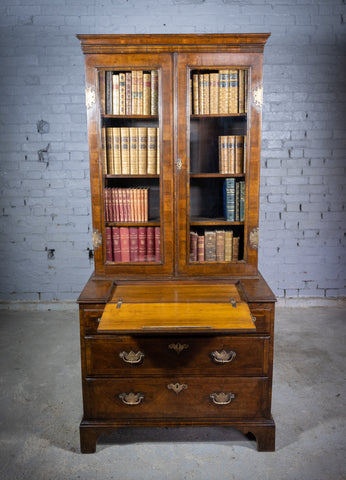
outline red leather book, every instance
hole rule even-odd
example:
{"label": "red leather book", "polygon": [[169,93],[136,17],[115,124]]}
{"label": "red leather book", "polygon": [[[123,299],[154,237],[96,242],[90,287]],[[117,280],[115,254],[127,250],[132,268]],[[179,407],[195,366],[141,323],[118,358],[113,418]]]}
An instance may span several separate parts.
{"label": "red leather book", "polygon": [[121,254],[120,235],[120,228],[118,227],[112,227],[112,234],[113,254],[113,261],[116,262],[120,262],[121,260]]}
{"label": "red leather book", "polygon": [[142,262],[146,261],[147,247],[147,231],[146,233],[147,228],[145,227],[138,227],[138,246],[139,244],[138,251],[138,262]]}
{"label": "red leather book", "polygon": [[130,250],[130,261],[133,262],[138,262],[139,256],[138,232],[138,227],[129,227]]}
{"label": "red leather book", "polygon": [[154,227],[148,227],[146,228],[147,232],[147,262],[151,262],[155,261],[155,244],[154,231]]}
{"label": "red leather book", "polygon": [[130,260],[130,246],[129,231],[129,227],[120,227],[120,237],[121,257],[121,261],[124,262],[129,262]]}
{"label": "red leather book", "polygon": [[112,262],[113,260],[113,255],[112,236],[112,229],[111,227],[107,227],[105,228],[106,234],[106,261],[108,262]]}
{"label": "red leather book", "polygon": [[156,262],[160,262],[161,260],[161,242],[160,227],[156,227],[154,228],[155,246],[155,260]]}
{"label": "red leather book", "polygon": [[205,240],[204,235],[199,235],[197,241],[197,260],[200,262],[204,262],[205,260]]}

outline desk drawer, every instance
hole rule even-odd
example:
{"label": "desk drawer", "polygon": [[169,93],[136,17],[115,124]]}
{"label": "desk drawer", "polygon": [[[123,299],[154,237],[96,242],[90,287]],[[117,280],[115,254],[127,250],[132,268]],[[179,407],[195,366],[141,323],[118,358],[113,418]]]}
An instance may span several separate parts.
{"label": "desk drawer", "polygon": [[175,371],[184,372],[192,374],[227,375],[266,375],[268,371],[268,357],[269,337],[263,336],[245,336],[188,337],[132,337],[128,336],[100,337],[92,337],[86,338],[86,354],[87,376],[104,375],[131,376],[142,375],[163,375],[168,372]]}
{"label": "desk drawer", "polygon": [[181,418],[185,417],[190,419],[207,418],[255,418],[266,417],[266,399],[268,388],[267,378],[243,378],[239,377],[229,378],[220,378],[209,377],[199,378],[193,377],[175,376],[168,377],[110,380],[112,379],[89,379],[86,383],[86,389],[88,400],[86,415],[90,419],[133,418]]}

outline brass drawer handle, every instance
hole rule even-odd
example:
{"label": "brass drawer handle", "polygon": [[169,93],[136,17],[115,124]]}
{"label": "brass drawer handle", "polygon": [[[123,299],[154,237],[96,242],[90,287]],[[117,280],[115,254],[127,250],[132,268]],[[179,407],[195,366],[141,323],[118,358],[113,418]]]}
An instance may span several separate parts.
{"label": "brass drawer handle", "polygon": [[212,393],[210,396],[210,398],[215,405],[227,405],[231,403],[232,399],[236,398],[234,397],[236,396],[232,393],[228,393],[220,392],[218,393]]}
{"label": "brass drawer handle", "polygon": [[172,390],[177,394],[181,392],[181,391],[186,389],[189,387],[185,384],[181,384],[177,383],[174,384],[172,383],[167,385],[167,388]]}
{"label": "brass drawer handle", "polygon": [[130,392],[131,393],[123,393],[119,394],[119,397],[124,404],[131,406],[139,405],[142,401],[145,398],[143,394]]}
{"label": "brass drawer handle", "polygon": [[223,350],[221,351],[214,351],[210,353],[210,355],[214,363],[221,364],[229,363],[233,361],[234,360],[236,356],[236,352],[235,352],[231,350]]}
{"label": "brass drawer handle", "polygon": [[119,356],[125,363],[132,364],[137,364],[141,363],[145,355],[140,351],[136,352],[135,352],[131,350],[130,352],[126,352],[124,351],[120,353],[119,352]]}
{"label": "brass drawer handle", "polygon": [[189,348],[189,346],[188,344],[174,343],[168,345],[168,348],[175,351],[178,354],[176,355],[180,355],[183,350]]}

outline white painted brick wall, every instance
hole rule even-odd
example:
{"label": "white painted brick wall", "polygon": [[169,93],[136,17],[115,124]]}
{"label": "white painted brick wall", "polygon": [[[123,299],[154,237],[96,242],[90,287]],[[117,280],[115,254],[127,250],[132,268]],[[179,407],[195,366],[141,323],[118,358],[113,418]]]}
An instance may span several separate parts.
{"label": "white painted brick wall", "polygon": [[[271,37],[265,49],[260,231],[260,270],[276,293],[282,297],[322,297],[345,296],[345,226],[345,167],[346,163],[345,80],[346,0],[90,0],[2,0],[0,7],[1,45],[0,159],[1,181],[0,228],[1,300],[32,300],[75,299],[93,269],[87,250],[92,248],[86,120],[84,97],[84,60],[75,33],[157,33],[272,32]],[[49,123],[48,133],[37,133],[37,123],[42,120]],[[54,258],[48,258],[49,250],[54,250]],[[48,152],[42,152],[40,162],[38,152],[48,148]]]}

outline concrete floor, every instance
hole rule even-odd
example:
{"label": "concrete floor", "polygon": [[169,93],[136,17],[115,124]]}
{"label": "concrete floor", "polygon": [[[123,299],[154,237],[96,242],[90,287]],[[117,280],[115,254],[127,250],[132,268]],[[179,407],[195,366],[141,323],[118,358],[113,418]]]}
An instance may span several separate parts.
{"label": "concrete floor", "polygon": [[101,437],[95,455],[80,455],[79,450],[79,435],[78,428],[82,413],[81,402],[78,317],[77,311],[0,311],[1,407],[0,456],[0,479],[5,480],[89,480],[135,480],[158,479],[181,480],[188,479],[209,480],[215,478],[222,480],[242,479],[271,480],[346,480],[346,390],[345,386],[346,372],[346,325],[345,310],[342,306],[322,308],[292,308],[282,307],[277,309],[273,398],[273,415],[277,425],[276,453],[257,453],[255,444],[234,430],[225,428],[139,429],[122,429],[108,437]]}

